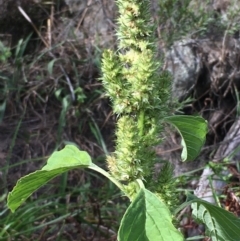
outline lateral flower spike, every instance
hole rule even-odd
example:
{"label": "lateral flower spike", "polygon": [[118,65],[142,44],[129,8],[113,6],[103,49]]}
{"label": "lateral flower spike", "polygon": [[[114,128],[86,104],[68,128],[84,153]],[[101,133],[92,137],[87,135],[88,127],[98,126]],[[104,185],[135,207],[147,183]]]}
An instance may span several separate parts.
{"label": "lateral flower spike", "polygon": [[160,73],[160,64],[156,59],[154,29],[149,10],[149,0],[116,0],[119,10],[119,17],[117,21],[117,35],[119,43],[119,49],[115,52],[108,50],[104,52],[102,63],[102,79],[107,95],[111,99],[114,113],[118,116],[116,135],[116,148],[115,153],[107,158],[109,170],[117,180],[126,182],[126,192],[131,196],[136,190],[136,186],[132,183],[139,179],[147,182],[151,178],[154,164],[156,160],[156,156],[152,149],[160,141],[159,134],[161,131],[161,124],[158,122],[165,117],[168,110],[167,105],[169,89],[170,85],[169,76]]}

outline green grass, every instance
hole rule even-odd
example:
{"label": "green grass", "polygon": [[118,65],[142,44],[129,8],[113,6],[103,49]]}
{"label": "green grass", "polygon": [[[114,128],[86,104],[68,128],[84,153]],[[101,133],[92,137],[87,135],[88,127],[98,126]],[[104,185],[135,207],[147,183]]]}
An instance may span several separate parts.
{"label": "green grass", "polygon": [[[126,201],[115,186],[103,177],[91,172],[83,172],[79,170],[67,173],[56,179],[33,195],[14,214],[7,209],[6,202],[7,193],[15,185],[18,178],[41,167],[51,153],[55,150],[70,142],[89,152],[96,162],[103,166],[110,142],[111,131],[109,125],[113,128],[113,122],[109,117],[110,109],[105,98],[103,98],[103,91],[98,80],[99,74],[99,49],[89,56],[85,49],[76,42],[64,42],[55,44],[51,49],[37,50],[30,55],[26,54],[31,38],[30,34],[26,39],[21,39],[11,51],[12,55],[8,55],[4,51],[4,60],[0,66],[0,97],[0,125],[5,124],[8,128],[3,130],[5,135],[10,138],[8,148],[2,152],[7,153],[4,165],[0,166],[1,179],[0,200],[0,240],[46,240],[50,238],[57,240],[74,240],[91,239],[90,235],[102,237],[109,241],[108,228],[111,236],[117,232],[118,226],[126,206]],[[63,50],[63,57],[56,57],[51,53]],[[106,136],[103,131],[107,132],[108,141],[105,140]],[[77,59],[81,55],[82,59]]]}
{"label": "green grass", "polygon": [[[67,231],[72,235],[79,230],[80,227],[87,228],[93,233],[98,231],[102,237],[106,236],[106,241],[110,237],[98,227],[101,226],[116,232],[120,219],[123,214],[125,206],[124,202],[120,201],[120,194],[118,189],[108,181],[92,172],[87,173],[79,173],[83,179],[83,183],[76,185],[69,183],[62,188],[61,178],[42,188],[36,193],[23,205],[14,213],[11,213],[6,206],[6,194],[2,196],[0,204],[1,208],[0,217],[0,240],[46,240],[47,238],[55,235],[55,240],[63,240]],[[67,226],[72,226],[72,231],[68,230]],[[71,175],[78,175],[73,173]]]}

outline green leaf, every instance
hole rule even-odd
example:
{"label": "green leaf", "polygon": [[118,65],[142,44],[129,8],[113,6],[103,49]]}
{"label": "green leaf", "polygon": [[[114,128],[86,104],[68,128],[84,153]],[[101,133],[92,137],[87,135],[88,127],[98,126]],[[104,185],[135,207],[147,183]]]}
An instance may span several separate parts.
{"label": "green leaf", "polygon": [[4,99],[2,103],[0,101],[0,123],[3,121],[4,115],[6,108],[6,104],[7,100],[6,102],[7,99]]}
{"label": "green leaf", "polygon": [[156,195],[145,189],[141,189],[138,194],[134,200],[128,208],[121,222],[120,228],[118,234],[118,240],[121,241],[182,241],[183,239],[182,234],[173,226],[170,212],[164,203],[159,200]]}
{"label": "green leaf", "polygon": [[63,150],[54,152],[48,160],[46,165],[42,169],[25,176],[18,180],[16,185],[13,190],[9,193],[8,198],[8,206],[11,210],[13,212],[35,191],[42,186],[55,177],[67,171],[80,167],[86,167],[90,166],[92,162],[90,156],[85,152],[79,150],[76,146],[72,145],[67,145]]}
{"label": "green leaf", "polygon": [[53,71],[53,69],[54,63],[59,59],[54,59],[52,60],[48,63],[47,68],[49,74],[52,75]]}
{"label": "green leaf", "polygon": [[240,219],[229,212],[223,209],[205,201],[198,198],[192,195],[188,195],[192,200],[193,204],[192,205],[193,212],[192,213],[195,218],[200,221],[204,223],[210,234],[211,238],[212,241],[236,241],[240,240]]}
{"label": "green leaf", "polygon": [[164,117],[164,121],[171,124],[177,129],[180,134],[182,138],[182,144],[183,148],[181,157],[182,157],[183,162],[184,161],[194,160],[199,154],[203,145],[204,145],[207,132],[207,121],[205,120],[201,117],[195,116],[190,116],[180,115],[176,116]]}

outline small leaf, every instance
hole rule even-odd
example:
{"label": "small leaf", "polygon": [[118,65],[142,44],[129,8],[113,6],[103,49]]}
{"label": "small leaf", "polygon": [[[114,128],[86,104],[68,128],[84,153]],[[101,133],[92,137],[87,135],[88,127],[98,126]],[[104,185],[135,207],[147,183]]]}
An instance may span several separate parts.
{"label": "small leaf", "polygon": [[48,63],[47,68],[49,74],[52,75],[53,71],[53,68],[54,64],[57,60],[58,59],[54,59],[52,60]]}
{"label": "small leaf", "polygon": [[164,117],[165,122],[167,122],[173,125],[179,132],[182,138],[182,144],[183,148],[181,157],[182,157],[183,162],[184,161],[194,160],[199,154],[203,145],[204,145],[207,132],[207,121],[205,120],[201,117],[195,116],[190,116],[180,115],[176,116]]}
{"label": "small leaf", "polygon": [[195,218],[205,224],[210,234],[212,241],[235,241],[240,240],[240,219],[229,212],[223,209],[196,197],[188,194],[188,199],[189,197],[191,198],[193,203],[192,205],[193,211],[192,213]]}
{"label": "small leaf", "polygon": [[85,152],[79,150],[76,146],[72,145],[67,145],[63,150],[54,152],[48,160],[46,165],[42,169],[25,176],[18,180],[16,185],[13,190],[9,193],[8,198],[8,206],[11,210],[13,212],[35,191],[52,179],[57,176],[67,171],[80,167],[88,167],[92,163],[89,155]]}
{"label": "small leaf", "polygon": [[164,203],[159,200],[156,195],[145,189],[141,189],[138,194],[134,200],[128,208],[121,222],[117,240],[122,241],[183,241],[182,234],[173,226],[170,212]]}
{"label": "small leaf", "polygon": [[3,121],[4,115],[6,108],[6,99],[4,99],[2,103],[0,101],[0,123]]}

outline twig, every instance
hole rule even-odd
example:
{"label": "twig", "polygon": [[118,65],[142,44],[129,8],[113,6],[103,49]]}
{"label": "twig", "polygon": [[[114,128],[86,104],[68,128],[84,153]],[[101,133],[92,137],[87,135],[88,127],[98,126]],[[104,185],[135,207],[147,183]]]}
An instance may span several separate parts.
{"label": "twig", "polygon": [[49,48],[49,45],[42,36],[41,34],[36,27],[32,21],[26,13],[22,8],[21,6],[18,6],[18,9],[20,12],[24,17],[32,26],[38,35],[39,37],[42,41],[46,47],[47,48]]}

